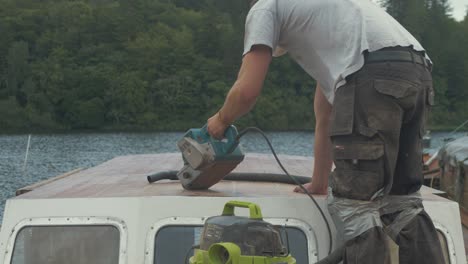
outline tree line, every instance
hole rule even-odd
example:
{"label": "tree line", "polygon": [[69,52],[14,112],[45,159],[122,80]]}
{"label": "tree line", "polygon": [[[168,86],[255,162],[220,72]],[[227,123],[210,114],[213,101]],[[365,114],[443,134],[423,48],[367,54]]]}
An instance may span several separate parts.
{"label": "tree line", "polygon": [[[182,130],[203,125],[208,117],[222,105],[225,96],[235,78],[240,65],[243,46],[244,21],[248,10],[248,1],[184,0],[0,0],[0,29],[2,33],[0,40],[0,132],[18,132],[92,129],[97,130]],[[458,22],[451,18],[449,5],[443,0],[384,0],[383,4],[391,14],[413,33],[427,49],[435,64],[434,75],[437,102],[430,123],[432,127],[441,128],[455,126],[468,118],[468,19]],[[315,81],[286,56],[274,60],[255,110],[237,122],[239,126],[255,125],[269,130],[291,130],[314,129],[313,102]]]}

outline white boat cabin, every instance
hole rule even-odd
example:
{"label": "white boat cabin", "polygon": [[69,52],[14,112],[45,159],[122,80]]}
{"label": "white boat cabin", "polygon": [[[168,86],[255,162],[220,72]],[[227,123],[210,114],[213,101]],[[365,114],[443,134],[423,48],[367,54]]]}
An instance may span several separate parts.
{"label": "white boat cabin", "polygon": [[[162,170],[179,170],[182,166],[181,154],[156,154],[118,157],[95,167],[83,170],[76,170],[49,180],[18,190],[19,195],[7,201],[0,236],[0,264],[177,264],[184,263],[185,256],[198,241],[205,218],[220,214],[225,203],[234,200],[253,202],[260,206],[265,220],[284,228],[287,234],[290,252],[297,260],[298,264],[314,263],[328,254],[330,238],[324,221],[310,199],[305,195],[293,192],[294,186],[289,184],[269,182],[223,181],[206,191],[187,191],[176,181],[163,181],[151,184],[147,182],[146,176]],[[458,204],[440,196],[440,191],[424,187],[422,192],[426,209],[433,219],[438,230],[448,263],[466,263],[465,252]],[[271,155],[248,154],[235,171],[253,173],[282,173]],[[311,157],[279,156],[292,175],[308,176],[312,174],[313,162]],[[318,203],[326,211],[326,196],[316,196]],[[240,210],[241,215],[247,215],[247,211]]]}

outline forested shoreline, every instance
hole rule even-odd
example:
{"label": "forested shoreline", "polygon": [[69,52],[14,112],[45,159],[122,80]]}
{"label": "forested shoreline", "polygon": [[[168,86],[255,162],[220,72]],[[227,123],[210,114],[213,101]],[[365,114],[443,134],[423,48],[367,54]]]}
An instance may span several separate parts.
{"label": "forested shoreline", "polygon": [[[225,95],[235,79],[241,60],[245,16],[248,10],[246,0],[60,0],[0,0],[0,29],[2,33],[0,40],[0,133],[50,131],[112,130],[141,131],[175,131],[203,125],[207,118],[221,106]],[[450,17],[450,8],[446,0],[386,0],[381,3],[424,45],[435,64],[433,73],[436,92],[436,104],[432,110],[430,128],[445,129],[457,126],[468,118],[468,19],[458,22]],[[269,130],[308,130],[314,127],[313,109],[314,81],[288,57],[284,56],[273,61],[262,95],[252,113],[239,120],[238,126],[254,125]]]}

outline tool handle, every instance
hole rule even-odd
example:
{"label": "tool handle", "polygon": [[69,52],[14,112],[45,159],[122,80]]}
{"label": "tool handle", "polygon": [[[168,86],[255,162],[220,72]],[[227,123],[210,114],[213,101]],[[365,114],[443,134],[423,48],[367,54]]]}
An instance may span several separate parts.
{"label": "tool handle", "polygon": [[234,216],[234,211],[235,207],[248,208],[250,211],[250,219],[254,219],[261,220],[263,219],[260,207],[256,204],[248,202],[236,201],[231,201],[227,203],[226,203],[224,207],[222,215],[225,216]]}
{"label": "tool handle", "polygon": [[[225,139],[226,139],[231,142],[231,141],[235,141],[236,137],[238,133],[236,127],[232,125],[229,125],[224,132],[224,135]],[[211,137],[207,129],[207,124],[205,124],[201,129],[201,131],[205,136],[210,137]]]}
{"label": "tool handle", "polygon": [[205,124],[201,129],[201,133],[207,138],[210,138],[211,137],[207,129],[207,124]]}
{"label": "tool handle", "polygon": [[201,132],[204,137],[205,137],[206,141],[219,142],[223,142],[222,146],[222,151],[227,154],[229,154],[234,151],[238,144],[239,143],[237,139],[238,132],[235,126],[231,125],[227,127],[224,133],[224,139],[220,140],[215,139],[210,136],[207,130],[207,124],[206,124],[201,128]]}

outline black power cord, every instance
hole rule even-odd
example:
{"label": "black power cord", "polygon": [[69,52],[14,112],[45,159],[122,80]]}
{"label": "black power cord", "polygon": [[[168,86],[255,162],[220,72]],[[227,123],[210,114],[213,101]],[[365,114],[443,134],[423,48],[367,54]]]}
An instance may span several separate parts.
{"label": "black power cord", "polygon": [[[333,247],[333,239],[330,224],[325,215],[325,214],[315,199],[304,187],[295,177],[291,176],[282,164],[277,155],[269,139],[265,133],[260,129],[256,127],[248,127],[239,133],[236,138],[236,142],[238,143],[241,137],[250,132],[258,132],[263,136],[267,143],[272,153],[278,164],[287,176],[291,178],[295,183],[296,185],[300,187],[303,192],[308,195],[315,205],[319,211],[323,219],[326,224],[329,236],[329,250],[328,254],[331,254]],[[237,146],[237,144],[234,145]]]}

